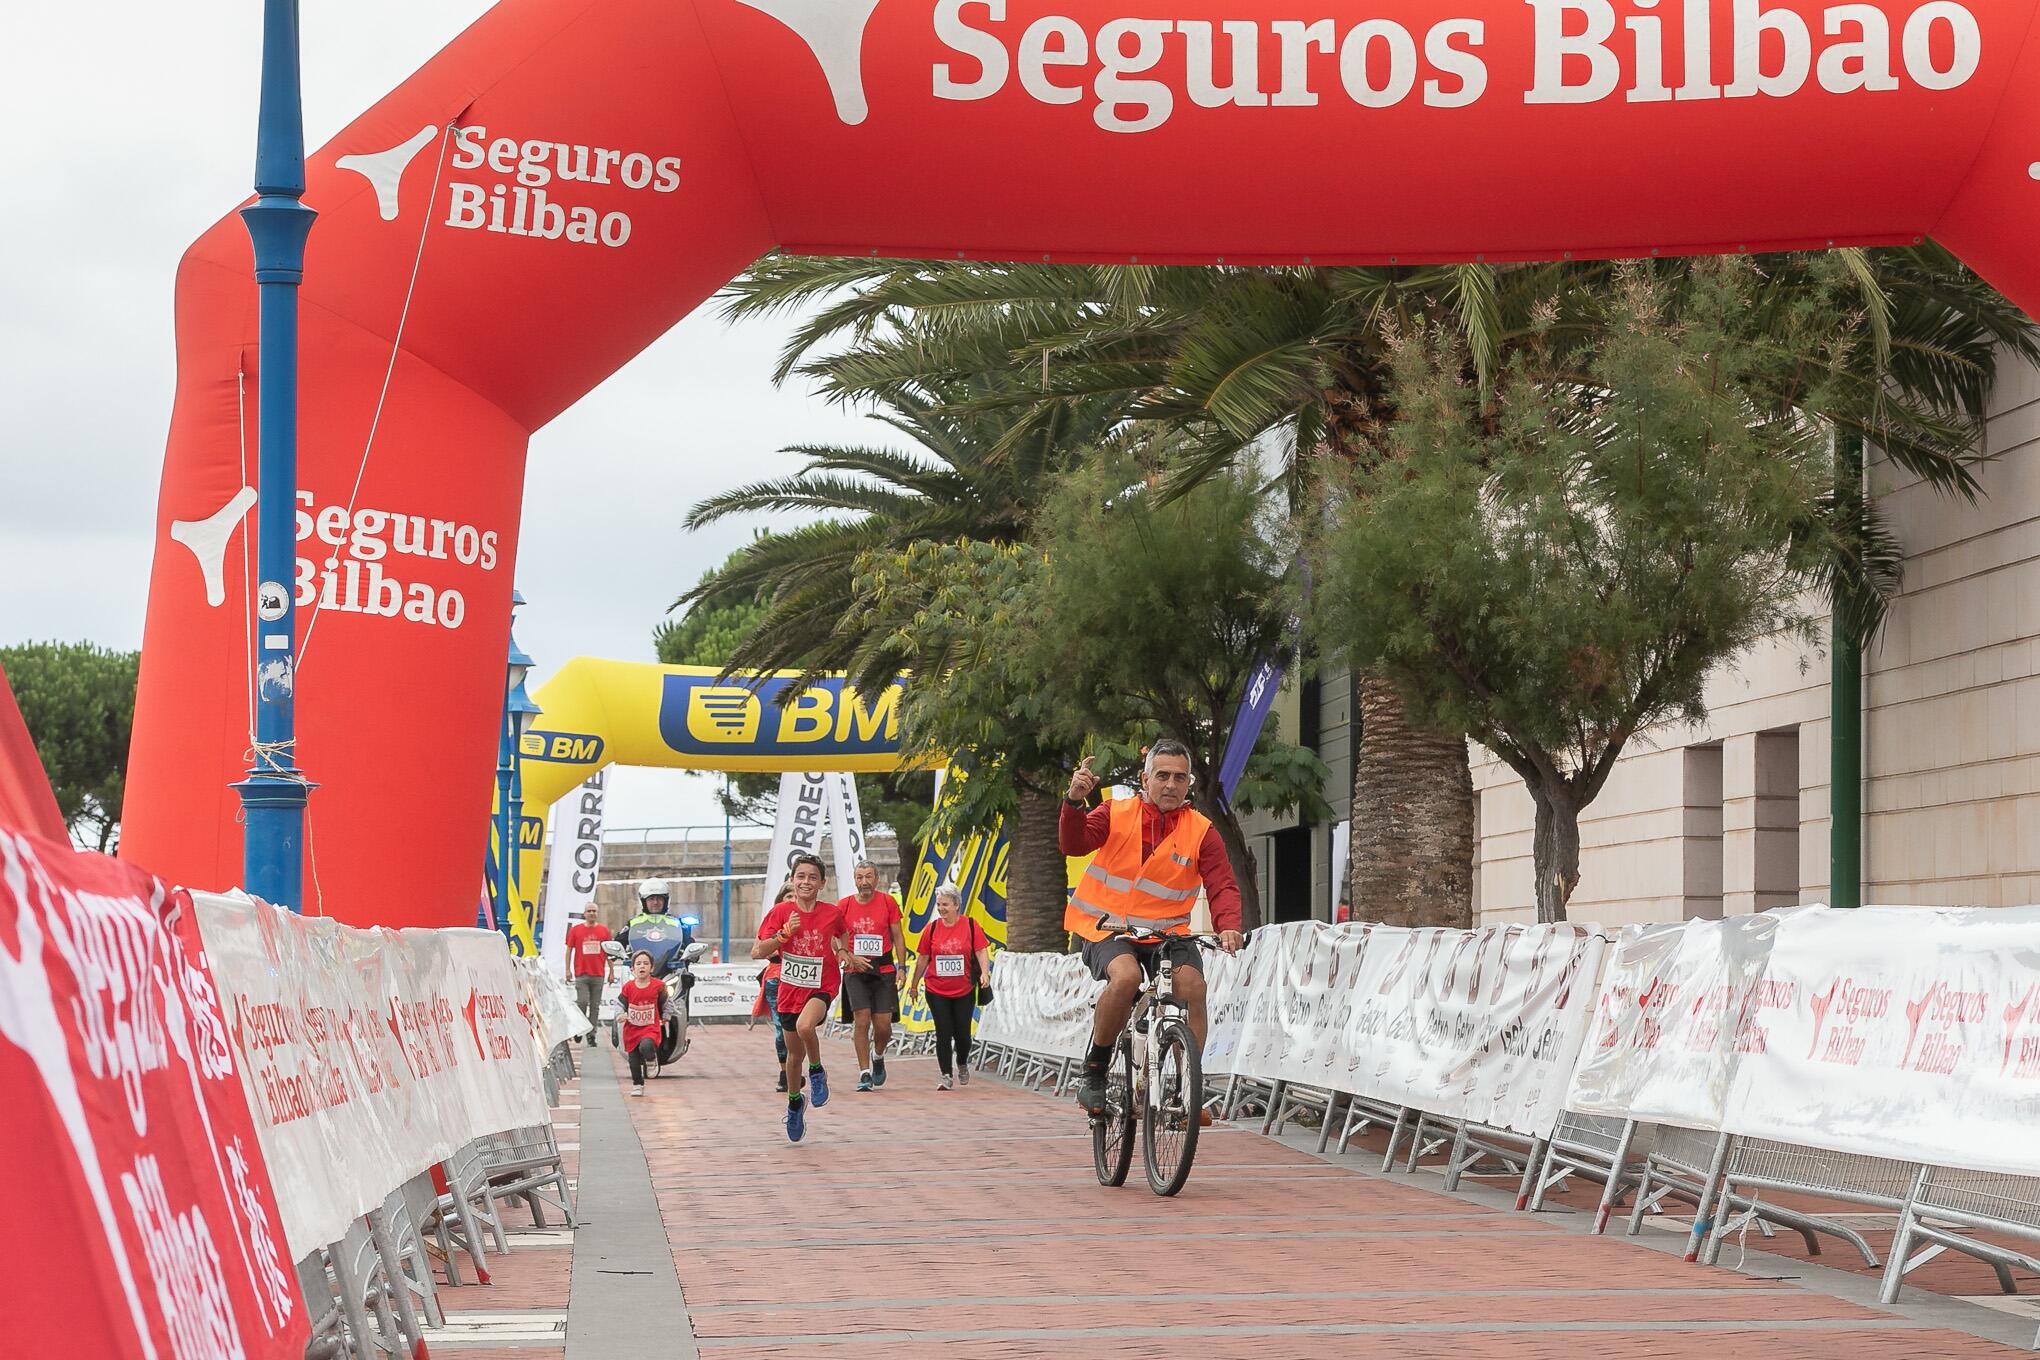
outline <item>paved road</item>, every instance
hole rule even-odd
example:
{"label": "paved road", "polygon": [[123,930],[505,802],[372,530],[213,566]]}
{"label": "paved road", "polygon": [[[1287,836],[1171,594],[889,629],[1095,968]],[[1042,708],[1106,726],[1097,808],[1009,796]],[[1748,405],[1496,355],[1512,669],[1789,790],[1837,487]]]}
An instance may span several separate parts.
{"label": "paved road", "polygon": [[[1796,1263],[1751,1254],[1751,1274],[1697,1267],[1628,1239],[1582,1235],[1578,1215],[1529,1216],[1438,1192],[1435,1177],[1386,1177],[1230,1126],[1206,1130],[1192,1182],[1176,1200],[1156,1200],[1139,1181],[1107,1191],[1091,1177],[1087,1136],[1072,1106],[981,1078],[966,1089],[938,1092],[930,1059],[897,1060],[882,1092],[857,1094],[847,1042],[825,1046],[838,1092],[799,1146],[784,1140],[768,1035],[724,1026],[705,1031],[681,1068],[613,1116],[635,1127],[700,1355],[715,1360],[794,1355],[839,1360],[891,1359],[922,1343],[949,1360],[1036,1357],[1450,1357],[1703,1356],[1776,1344],[1777,1353],[1857,1359],[2011,1355],[2007,1347],[1935,1325],[1970,1306],[1938,1302],[1896,1313],[1759,1275],[1768,1267],[1807,1278]],[[583,1162],[584,1195],[598,1176],[639,1176],[629,1155]],[[583,1086],[614,1080],[620,1068],[602,1049]],[[575,1312],[600,1302],[582,1295],[589,1274],[575,1261]],[[591,1148],[598,1114],[615,1102],[586,1099]]]}

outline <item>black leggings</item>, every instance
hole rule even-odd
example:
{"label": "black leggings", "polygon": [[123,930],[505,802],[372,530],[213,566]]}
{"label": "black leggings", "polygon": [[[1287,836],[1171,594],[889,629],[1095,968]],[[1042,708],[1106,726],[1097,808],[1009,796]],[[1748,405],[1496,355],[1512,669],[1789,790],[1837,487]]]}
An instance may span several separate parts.
{"label": "black leggings", "polygon": [[633,1084],[642,1085],[646,1078],[646,1069],[657,1062],[658,1039],[646,1038],[639,1041],[627,1054]]}
{"label": "black leggings", "polygon": [[[939,996],[930,992],[926,998],[935,1029],[935,1050],[941,1072],[946,1075],[968,1066],[974,1009],[974,996],[970,994],[956,997]],[[952,1069],[952,1051],[955,1065]]]}

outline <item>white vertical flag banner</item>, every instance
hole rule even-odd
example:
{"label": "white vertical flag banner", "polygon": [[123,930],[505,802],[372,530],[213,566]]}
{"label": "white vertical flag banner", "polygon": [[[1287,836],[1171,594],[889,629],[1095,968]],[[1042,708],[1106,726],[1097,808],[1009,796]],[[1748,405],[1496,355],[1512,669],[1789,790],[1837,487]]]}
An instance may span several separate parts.
{"label": "white vertical flag banner", "polygon": [[772,842],[767,864],[766,895],[768,904],[787,875],[790,861],[797,854],[819,854],[822,838],[829,828],[830,810],[830,775],[818,772],[787,772],[782,775]]}
{"label": "white vertical flag banner", "polygon": [[865,838],[854,775],[846,773],[830,774],[830,816],[829,831],[836,869],[838,895],[848,895],[853,889],[855,864],[866,856]]}
{"label": "white vertical flag banner", "polygon": [[542,915],[541,957],[550,975],[565,974],[565,934],[593,898],[599,874],[607,767],[595,771],[586,781],[553,804],[550,850]]}

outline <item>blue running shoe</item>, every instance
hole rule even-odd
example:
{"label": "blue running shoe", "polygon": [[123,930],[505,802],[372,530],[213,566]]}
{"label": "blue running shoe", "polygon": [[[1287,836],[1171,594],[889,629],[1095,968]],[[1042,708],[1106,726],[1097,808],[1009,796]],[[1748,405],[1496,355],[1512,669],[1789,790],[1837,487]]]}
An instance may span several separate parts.
{"label": "blue running shoe", "polygon": [[809,1076],[810,1098],[814,1107],[818,1109],[826,1105],[829,1099],[829,1088],[824,1070],[818,1066],[810,1069]]}
{"label": "blue running shoe", "polygon": [[871,1074],[874,1087],[882,1087],[886,1081],[886,1071],[885,1060],[883,1056],[875,1056],[873,1062]]}
{"label": "blue running shoe", "polygon": [[805,1130],[805,1101],[796,1095],[788,1105],[784,1121],[789,1141],[797,1143],[803,1138]]}

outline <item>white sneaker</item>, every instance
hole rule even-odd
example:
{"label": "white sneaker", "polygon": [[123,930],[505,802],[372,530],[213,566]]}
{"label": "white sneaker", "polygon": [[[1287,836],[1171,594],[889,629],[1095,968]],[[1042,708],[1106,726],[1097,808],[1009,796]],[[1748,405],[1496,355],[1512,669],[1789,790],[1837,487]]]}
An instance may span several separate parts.
{"label": "white sneaker", "polygon": [[970,1069],[966,1066],[960,1066],[957,1072],[957,1082],[961,1085],[968,1085],[970,1080]]}
{"label": "white sneaker", "polygon": [[643,1083],[633,1084],[631,1095],[634,1097],[642,1097],[645,1093],[645,1089]]}
{"label": "white sneaker", "polygon": [[945,1074],[941,1076],[938,1086],[938,1090],[952,1090],[954,1085],[951,1075]]}

